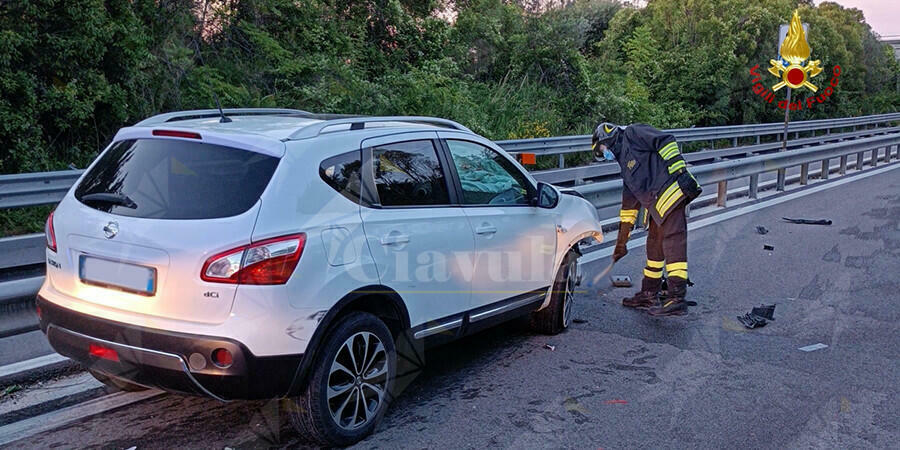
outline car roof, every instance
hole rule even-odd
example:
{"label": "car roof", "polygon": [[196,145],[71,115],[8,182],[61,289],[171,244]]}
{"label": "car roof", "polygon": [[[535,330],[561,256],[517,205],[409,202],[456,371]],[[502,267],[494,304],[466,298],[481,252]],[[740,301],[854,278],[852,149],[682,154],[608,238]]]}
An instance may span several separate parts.
{"label": "car roof", "polygon": [[[386,117],[319,115],[297,110],[255,109],[225,109],[224,114],[231,120],[227,122],[220,121],[220,113],[216,110],[204,110],[176,112],[157,115],[137,123],[133,127],[161,129],[162,128],[173,128],[212,132],[224,134],[253,134],[283,141],[304,139],[308,139],[344,131],[368,131],[392,129],[391,131],[413,130],[430,130],[453,129],[470,132],[467,128],[449,120],[426,117],[410,117],[406,116]],[[354,136],[371,136],[367,133],[354,133]]]}
{"label": "car roof", "polygon": [[156,124],[148,125],[154,128],[163,128],[168,127],[201,131],[210,131],[228,134],[256,134],[280,140],[285,140],[298,130],[306,126],[322,122],[321,120],[283,115],[256,115],[252,116],[231,116],[231,122],[221,123],[219,117],[181,120],[173,121],[162,124]]}

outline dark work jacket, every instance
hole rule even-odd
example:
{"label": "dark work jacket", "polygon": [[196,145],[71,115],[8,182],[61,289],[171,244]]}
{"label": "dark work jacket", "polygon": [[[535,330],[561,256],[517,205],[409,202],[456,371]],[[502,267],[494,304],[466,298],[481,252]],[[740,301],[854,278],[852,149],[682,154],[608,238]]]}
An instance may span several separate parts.
{"label": "dark work jacket", "polygon": [[[696,184],[696,180],[687,172],[686,164],[672,135],[644,124],[633,124],[618,133],[616,139],[609,148],[615,156],[620,166],[623,183],[623,196],[621,209],[625,211],[636,210],[641,205],[648,211],[657,224],[662,224],[666,217],[681,204],[694,198],[699,194],[699,184],[695,191],[683,187],[686,179],[691,184]],[[679,176],[683,184],[679,186]]]}

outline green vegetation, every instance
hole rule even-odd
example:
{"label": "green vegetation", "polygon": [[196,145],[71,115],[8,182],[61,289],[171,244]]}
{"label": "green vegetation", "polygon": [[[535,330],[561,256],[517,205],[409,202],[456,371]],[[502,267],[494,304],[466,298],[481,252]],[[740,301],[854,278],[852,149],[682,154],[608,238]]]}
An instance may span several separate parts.
{"label": "green vegetation", "polygon": [[780,120],[780,112],[753,95],[748,69],[758,63],[763,71],[775,53],[778,26],[799,6],[801,18],[810,24],[809,43],[827,71],[814,80],[822,87],[835,63],[843,68],[840,86],[829,102],[791,115],[796,120],[897,111],[900,101],[897,88],[900,69],[888,47],[879,44],[859,12],[826,2],[815,8],[809,0],[650,0],[643,10],[604,0],[575,0],[540,13],[522,6],[549,2],[489,0],[11,0],[0,2],[0,174],[62,169],[71,163],[83,168],[122,126],[161,111],[213,107],[212,91],[218,93],[224,106],[276,106],[335,113],[435,115],[454,119],[493,139],[587,133],[600,118],[623,123],[642,121],[659,127],[704,126]]}

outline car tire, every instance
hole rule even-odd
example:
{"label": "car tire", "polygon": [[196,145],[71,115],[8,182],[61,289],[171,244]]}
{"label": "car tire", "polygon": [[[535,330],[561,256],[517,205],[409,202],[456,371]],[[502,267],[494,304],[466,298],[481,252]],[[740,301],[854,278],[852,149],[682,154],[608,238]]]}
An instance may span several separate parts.
{"label": "car tire", "polygon": [[574,311],[575,288],[577,273],[577,262],[578,254],[570,250],[563,259],[551,287],[550,302],[547,308],[531,313],[531,329],[544,334],[554,335],[560,333],[570,325]]}
{"label": "car tire", "polygon": [[353,312],[339,321],[325,338],[308,383],[301,395],[293,399],[289,412],[291,422],[302,438],[310,443],[326,446],[347,446],[355,443],[372,433],[389,405],[396,371],[396,352],[393,338],[387,326],[376,316],[363,312]]}
{"label": "car tire", "polygon": [[88,369],[89,373],[96,379],[107,386],[112,388],[118,391],[135,392],[147,390],[148,388],[144,386],[132,383],[126,380],[99,372],[92,369]]}

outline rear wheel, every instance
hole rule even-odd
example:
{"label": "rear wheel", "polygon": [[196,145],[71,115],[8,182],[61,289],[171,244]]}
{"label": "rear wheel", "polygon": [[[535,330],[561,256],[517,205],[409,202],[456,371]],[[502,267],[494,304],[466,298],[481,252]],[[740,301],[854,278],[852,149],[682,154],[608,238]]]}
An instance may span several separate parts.
{"label": "rear wheel", "polygon": [[143,391],[148,389],[150,389],[141,385],[135,384],[123,379],[99,372],[92,369],[88,369],[89,373],[96,379],[106,385],[116,390],[131,392]]}
{"label": "rear wheel", "polygon": [[550,304],[542,310],[531,313],[531,325],[534,330],[546,334],[558,334],[570,325],[573,316],[575,304],[575,292],[577,277],[577,262],[578,254],[570,250],[563,259],[551,289],[551,295]]}
{"label": "rear wheel", "polygon": [[303,438],[317,444],[328,446],[346,446],[357,442],[370,434],[383,416],[389,403],[396,369],[396,356],[393,338],[386,325],[371,313],[353,312],[340,321],[329,334],[324,343],[317,362],[306,388],[300,396],[294,399],[294,407],[290,408],[291,422]]}

